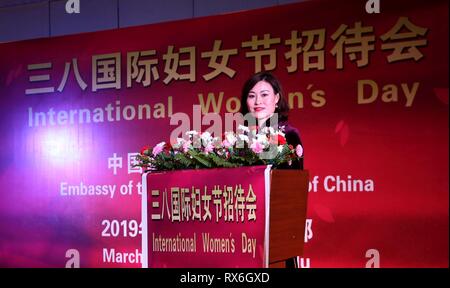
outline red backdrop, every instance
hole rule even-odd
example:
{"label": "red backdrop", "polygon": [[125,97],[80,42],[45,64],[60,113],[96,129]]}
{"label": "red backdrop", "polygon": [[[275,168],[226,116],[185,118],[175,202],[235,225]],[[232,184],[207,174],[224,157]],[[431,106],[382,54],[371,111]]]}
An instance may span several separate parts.
{"label": "red backdrop", "polygon": [[[135,227],[140,221],[140,172],[129,168],[129,159],[145,144],[153,145],[168,139],[171,131],[170,114],[180,112],[192,114],[192,105],[205,103],[209,94],[210,113],[215,103],[220,115],[236,111],[242,85],[249,76],[260,69],[269,70],[279,77],[291,105],[290,120],[300,131],[305,150],[305,169],[310,170],[311,180],[303,267],[448,267],[448,166],[448,1],[411,1],[381,1],[381,14],[366,14],[364,1],[313,1],[245,12],[108,31],[0,44],[0,216],[0,266],[29,267],[56,267],[73,266],[90,267],[139,267],[140,263],[111,263],[104,260],[103,248],[113,248],[122,253],[132,253],[140,248],[140,235]],[[150,115],[139,113],[145,103],[149,105]]]}

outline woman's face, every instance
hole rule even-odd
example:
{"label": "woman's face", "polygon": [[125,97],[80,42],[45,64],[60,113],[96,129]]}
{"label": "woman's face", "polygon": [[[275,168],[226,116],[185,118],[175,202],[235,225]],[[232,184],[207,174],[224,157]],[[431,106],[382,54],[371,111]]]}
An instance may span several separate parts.
{"label": "woman's face", "polygon": [[275,111],[276,105],[279,100],[279,94],[275,94],[272,86],[268,82],[262,81],[258,81],[255,85],[250,91],[247,98],[247,105],[249,112],[251,112],[253,117],[255,117],[261,123],[271,117]]}

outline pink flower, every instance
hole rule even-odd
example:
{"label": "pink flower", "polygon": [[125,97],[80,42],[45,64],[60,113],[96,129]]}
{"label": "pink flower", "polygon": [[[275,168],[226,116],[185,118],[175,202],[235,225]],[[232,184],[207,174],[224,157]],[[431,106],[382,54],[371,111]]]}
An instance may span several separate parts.
{"label": "pink flower", "polygon": [[299,144],[298,144],[295,150],[296,150],[296,153],[298,157],[302,157],[303,155],[303,147]]}
{"label": "pink flower", "polygon": [[225,140],[230,144],[228,145],[232,146],[236,143],[237,139],[233,132],[225,132]]}
{"label": "pink flower", "polygon": [[186,153],[189,149],[192,143],[190,140],[185,142],[184,142],[182,146],[183,152]]}
{"label": "pink flower", "polygon": [[154,147],[152,152],[153,156],[156,156],[162,152],[164,148],[165,144],[165,142],[162,142],[158,144]]}
{"label": "pink flower", "polygon": [[223,139],[222,145],[224,148],[228,148],[232,146],[232,144],[225,139],[224,141]]}
{"label": "pink flower", "polygon": [[213,150],[214,147],[210,142],[204,149],[205,154],[207,154],[214,151]]}
{"label": "pink flower", "polygon": [[250,147],[254,153],[258,154],[262,152],[264,147],[263,146],[262,144],[257,141],[254,141],[251,145]]}

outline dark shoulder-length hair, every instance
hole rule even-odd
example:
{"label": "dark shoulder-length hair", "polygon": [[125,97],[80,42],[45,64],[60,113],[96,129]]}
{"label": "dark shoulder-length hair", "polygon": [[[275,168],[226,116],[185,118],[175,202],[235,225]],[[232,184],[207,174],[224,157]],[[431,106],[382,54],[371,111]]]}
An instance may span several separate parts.
{"label": "dark shoulder-length hair", "polygon": [[278,113],[278,117],[279,121],[287,121],[288,119],[289,106],[284,96],[281,85],[279,81],[275,76],[268,72],[260,72],[255,74],[250,78],[246,81],[242,89],[241,100],[241,112],[244,116],[249,112],[247,102],[248,95],[252,88],[260,81],[264,81],[270,84],[274,90],[274,94],[279,94],[279,100],[275,109],[275,113]]}

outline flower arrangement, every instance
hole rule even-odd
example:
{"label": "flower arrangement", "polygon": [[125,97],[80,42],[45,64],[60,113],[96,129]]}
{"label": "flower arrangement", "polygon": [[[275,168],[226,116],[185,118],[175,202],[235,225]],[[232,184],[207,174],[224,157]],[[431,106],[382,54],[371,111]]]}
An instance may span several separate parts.
{"label": "flower arrangement", "polygon": [[230,132],[226,132],[221,139],[218,137],[214,137],[208,132],[199,133],[196,131],[188,131],[185,138],[178,138],[170,143],[161,142],[153,147],[147,146],[143,147],[136,158],[138,163],[134,166],[142,167],[145,170],[160,171],[189,169],[214,168],[231,168],[244,166],[263,165],[270,165],[274,168],[286,163],[290,165],[295,161],[303,157],[303,149],[301,145],[295,147],[287,144],[284,132],[280,130],[275,131],[272,127],[265,127],[259,130],[240,125],[238,129],[239,133]]}

